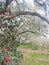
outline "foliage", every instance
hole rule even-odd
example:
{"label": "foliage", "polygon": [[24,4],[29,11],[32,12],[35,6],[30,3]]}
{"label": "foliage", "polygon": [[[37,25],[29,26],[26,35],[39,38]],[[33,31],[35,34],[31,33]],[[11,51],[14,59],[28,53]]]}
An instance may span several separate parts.
{"label": "foliage", "polygon": [[33,43],[32,46],[33,51],[34,50],[38,50],[39,48],[39,46],[37,44]]}
{"label": "foliage", "polygon": [[[6,11],[6,14],[4,14],[4,12],[3,13],[1,13],[3,11],[5,10],[4,5],[3,6],[1,5],[1,7],[0,7],[0,63],[1,63],[1,65],[2,65],[3,62],[3,65],[18,65],[23,60],[23,54],[22,51],[19,50],[17,50],[17,48],[19,46],[20,43],[19,43],[19,35],[17,34],[17,27],[19,27],[22,20],[22,19],[21,19],[17,21],[16,17],[15,19],[9,19],[9,20],[5,20],[5,21],[3,21],[3,18],[6,17],[7,14],[9,14],[9,10]],[[3,3],[2,3],[3,4]],[[3,8],[2,7],[3,7]],[[16,20],[15,19],[16,19]],[[16,28],[15,28],[16,27]],[[6,60],[6,61],[5,61]]]}
{"label": "foliage", "polygon": [[[2,62],[5,62],[6,65],[15,65],[13,64],[18,65],[19,63],[20,62],[21,62],[23,58],[23,54],[22,51],[18,51],[17,48],[18,47],[20,43],[19,42],[19,38],[17,41],[17,36],[18,36],[12,24],[12,26],[8,26],[10,27],[8,28],[7,29],[8,25],[1,25],[3,26],[1,27],[5,26],[4,30],[0,31],[4,33],[2,34],[0,34],[1,38],[0,36],[0,61],[2,65]],[[11,61],[7,63],[6,63],[4,58],[6,57],[11,59]],[[7,27],[6,28],[6,26],[7,26]],[[2,28],[2,29],[3,29],[4,28]]]}
{"label": "foliage", "polygon": [[[1,64],[2,62],[6,62],[5,63],[5,65],[7,60],[7,65],[14,65],[14,64],[18,65],[20,61],[21,62],[23,58],[22,50],[21,52],[20,50],[18,51],[15,49],[9,48],[11,49],[7,48],[3,47],[5,48],[1,48],[0,51],[0,60]],[[8,58],[10,58],[10,61],[8,63]],[[7,57],[6,61],[5,61],[5,57]]]}

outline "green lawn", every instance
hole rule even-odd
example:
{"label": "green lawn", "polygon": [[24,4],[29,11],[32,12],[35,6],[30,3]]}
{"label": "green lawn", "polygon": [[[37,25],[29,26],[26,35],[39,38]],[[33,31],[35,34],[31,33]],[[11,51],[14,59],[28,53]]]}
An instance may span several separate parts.
{"label": "green lawn", "polygon": [[[30,50],[33,50],[32,49],[28,50],[30,49],[27,49],[32,47],[32,45],[27,44],[29,45],[24,44],[19,46],[19,47],[23,49],[22,50],[24,49],[29,51],[23,53],[24,59],[23,57],[23,62],[19,65],[49,65],[49,52],[45,52],[40,50],[38,51],[39,50],[34,50],[30,52]],[[36,51],[38,52],[33,52]]]}
{"label": "green lawn", "polygon": [[23,48],[32,48],[32,44],[28,44],[24,43],[25,44],[20,44],[20,46],[18,47]]}
{"label": "green lawn", "polygon": [[49,65],[49,54],[48,53],[44,53],[40,52],[42,53],[31,53],[31,55],[35,63],[35,65],[37,64],[37,65],[41,64],[39,65]]}
{"label": "green lawn", "polygon": [[39,46],[35,44],[27,43],[23,43],[22,45],[21,43],[19,47],[22,48],[30,48],[34,50],[38,50],[39,48]]}
{"label": "green lawn", "polygon": [[23,63],[20,64],[22,65],[49,65],[49,54],[45,53],[33,53],[35,52],[27,54],[24,53],[24,58]]}

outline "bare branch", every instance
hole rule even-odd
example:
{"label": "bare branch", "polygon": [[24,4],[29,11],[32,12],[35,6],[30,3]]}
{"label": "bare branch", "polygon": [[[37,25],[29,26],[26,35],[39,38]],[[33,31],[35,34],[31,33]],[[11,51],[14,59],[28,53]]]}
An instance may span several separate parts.
{"label": "bare branch", "polygon": [[3,20],[6,20],[11,19],[20,15],[29,15],[36,16],[40,18],[44,21],[48,23],[49,25],[49,20],[43,16],[36,12],[31,12],[23,11],[21,12],[17,13],[19,12],[17,12],[12,15],[10,15],[6,16]]}
{"label": "bare branch", "polygon": [[35,34],[41,35],[45,37],[47,36],[42,33],[40,33],[36,31],[25,30],[27,31],[20,32],[18,33],[19,35],[22,34],[29,32]]}
{"label": "bare branch", "polygon": [[39,5],[37,6],[43,7],[45,11],[46,16],[47,14],[47,6],[46,2],[42,2],[42,3],[37,0],[35,0],[33,1]]}
{"label": "bare branch", "polygon": [[36,32],[27,30],[19,33],[17,34],[23,34],[27,32],[30,32],[36,34],[38,32],[34,31]]}

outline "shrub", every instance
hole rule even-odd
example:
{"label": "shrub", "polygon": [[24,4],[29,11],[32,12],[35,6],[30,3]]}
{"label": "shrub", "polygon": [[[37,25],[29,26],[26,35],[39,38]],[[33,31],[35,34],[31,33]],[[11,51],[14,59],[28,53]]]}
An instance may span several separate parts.
{"label": "shrub", "polygon": [[34,50],[38,50],[39,48],[39,46],[37,44],[33,43],[32,46],[33,51]]}

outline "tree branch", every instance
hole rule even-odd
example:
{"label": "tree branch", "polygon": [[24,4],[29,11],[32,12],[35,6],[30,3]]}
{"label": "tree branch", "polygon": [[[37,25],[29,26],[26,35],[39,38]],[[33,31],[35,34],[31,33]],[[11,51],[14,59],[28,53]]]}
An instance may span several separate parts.
{"label": "tree branch", "polygon": [[29,32],[34,34],[38,34],[44,36],[45,37],[47,36],[42,33],[40,33],[36,31],[25,30],[27,31],[20,32],[18,33],[19,35],[22,34]]}
{"label": "tree branch", "polygon": [[27,30],[19,33],[17,34],[23,34],[27,32],[30,32],[35,34],[36,33],[38,32],[34,31],[36,32]]}
{"label": "tree branch", "polygon": [[46,2],[44,2],[40,3],[38,0],[34,0],[34,2],[38,4],[40,6],[44,6],[42,7],[46,6]]}
{"label": "tree branch", "polygon": [[43,7],[45,11],[46,16],[47,14],[47,6],[46,2],[44,2],[40,3],[38,0],[34,0],[34,2],[38,4],[38,6]]}
{"label": "tree branch", "polygon": [[17,12],[11,15],[6,16],[3,20],[6,20],[11,19],[20,15],[30,15],[39,17],[41,19],[49,24],[49,20],[43,16],[36,12],[31,12],[24,11],[20,12],[19,13]]}

